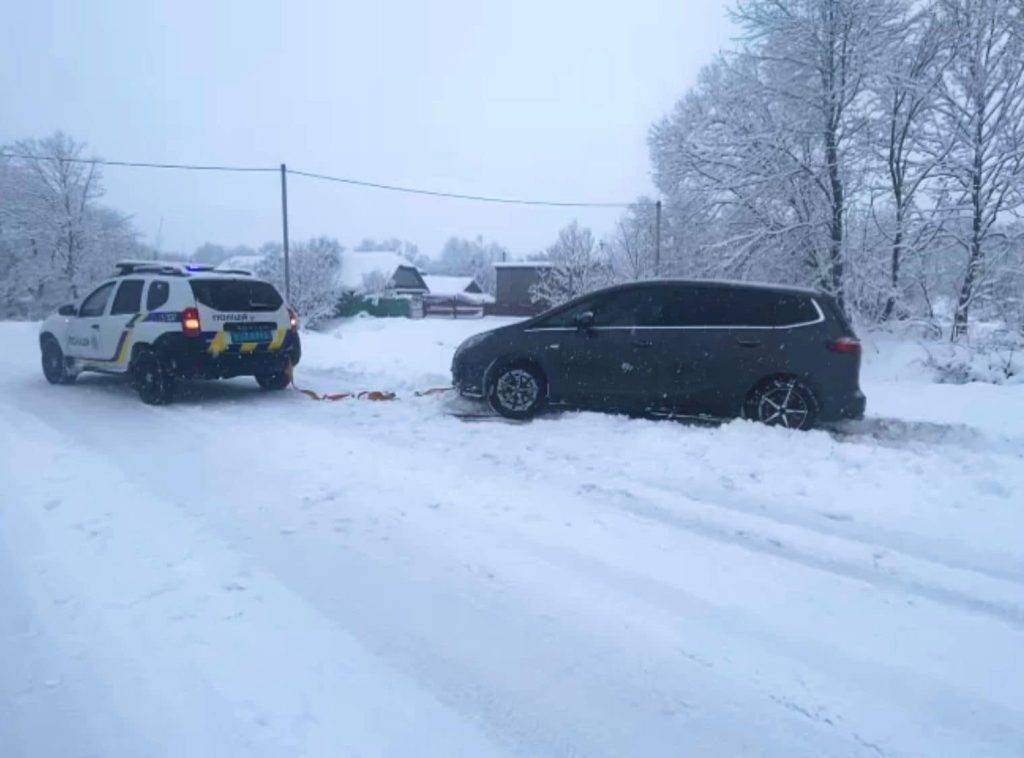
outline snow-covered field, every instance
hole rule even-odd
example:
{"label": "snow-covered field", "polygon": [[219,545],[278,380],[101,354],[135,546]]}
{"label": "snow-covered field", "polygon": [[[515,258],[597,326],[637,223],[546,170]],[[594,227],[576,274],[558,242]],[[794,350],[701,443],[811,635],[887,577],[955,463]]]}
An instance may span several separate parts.
{"label": "snow-covered field", "polygon": [[145,407],[120,380],[86,375],[73,387],[49,387],[39,371],[34,324],[0,325],[0,756],[14,756],[581,755],[1022,755],[1024,749],[1024,386],[933,385],[913,363],[913,345],[869,342],[863,381],[870,417],[840,432],[799,433],[738,422],[711,428],[585,413],[563,413],[525,424],[453,415],[476,406],[447,396],[413,397],[410,390],[446,383],[451,351],[463,337],[499,321],[344,321],[328,334],[307,334],[297,381],[315,390],[388,389],[401,393],[397,403],[315,403],[296,392],[262,394],[251,379],[196,385],[172,407]]}

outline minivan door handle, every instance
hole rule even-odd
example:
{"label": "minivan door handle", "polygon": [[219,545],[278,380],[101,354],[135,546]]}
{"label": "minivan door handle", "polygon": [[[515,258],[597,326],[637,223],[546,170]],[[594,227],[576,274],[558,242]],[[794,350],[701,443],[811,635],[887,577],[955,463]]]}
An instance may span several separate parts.
{"label": "minivan door handle", "polygon": [[90,329],[99,330],[100,328],[99,324],[92,324]]}
{"label": "minivan door handle", "polygon": [[760,340],[743,338],[737,338],[736,342],[739,346],[744,347],[751,348],[760,347],[762,343]]}
{"label": "minivan door handle", "polygon": [[653,347],[653,341],[647,340],[635,340],[631,343],[634,347],[647,348]]}

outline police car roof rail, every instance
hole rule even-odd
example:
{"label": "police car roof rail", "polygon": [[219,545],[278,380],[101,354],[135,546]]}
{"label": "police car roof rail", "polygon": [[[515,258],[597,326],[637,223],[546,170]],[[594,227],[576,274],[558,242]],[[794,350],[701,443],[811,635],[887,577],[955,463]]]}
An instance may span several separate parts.
{"label": "police car roof rail", "polygon": [[153,273],[176,276],[184,276],[185,273],[180,266],[152,261],[132,261],[120,261],[115,264],[115,276],[125,276],[138,273]]}

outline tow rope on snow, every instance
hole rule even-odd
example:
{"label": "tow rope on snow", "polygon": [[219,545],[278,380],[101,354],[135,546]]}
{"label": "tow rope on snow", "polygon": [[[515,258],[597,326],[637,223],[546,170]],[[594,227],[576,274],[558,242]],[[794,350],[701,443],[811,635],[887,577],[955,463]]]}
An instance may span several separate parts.
{"label": "tow rope on snow", "polygon": [[[295,382],[292,368],[290,365],[287,370],[291,386],[299,392],[313,400],[322,401],[336,401],[348,399],[356,399],[374,401],[392,401],[400,399],[395,392],[377,390],[353,392],[347,391],[336,393],[320,393],[299,387]],[[455,387],[447,386],[414,391],[414,396],[419,397],[443,393],[453,391]]]}

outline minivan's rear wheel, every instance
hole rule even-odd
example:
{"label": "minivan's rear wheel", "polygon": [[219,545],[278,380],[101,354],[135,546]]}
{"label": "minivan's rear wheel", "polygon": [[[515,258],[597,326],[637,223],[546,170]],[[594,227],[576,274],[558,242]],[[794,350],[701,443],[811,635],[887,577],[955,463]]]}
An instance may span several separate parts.
{"label": "minivan's rear wheel", "polygon": [[503,367],[496,372],[490,384],[488,396],[492,408],[504,417],[516,419],[527,419],[535,415],[546,399],[547,385],[542,373],[533,365],[516,363]]}
{"label": "minivan's rear wheel", "polygon": [[146,404],[159,405],[170,403],[174,395],[176,380],[167,361],[151,350],[147,350],[138,354],[132,364],[132,380],[141,400]]}
{"label": "minivan's rear wheel", "polygon": [[41,358],[43,373],[48,382],[55,384],[69,384],[75,381],[76,375],[68,371],[64,354],[54,338],[48,336],[43,339],[41,347]]}
{"label": "minivan's rear wheel", "polygon": [[769,425],[804,430],[812,428],[817,420],[818,404],[813,392],[804,384],[797,379],[781,377],[764,382],[753,390],[748,398],[744,408],[744,417]]}

